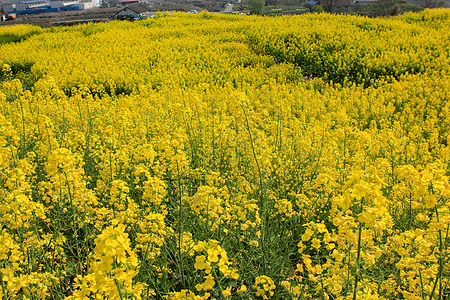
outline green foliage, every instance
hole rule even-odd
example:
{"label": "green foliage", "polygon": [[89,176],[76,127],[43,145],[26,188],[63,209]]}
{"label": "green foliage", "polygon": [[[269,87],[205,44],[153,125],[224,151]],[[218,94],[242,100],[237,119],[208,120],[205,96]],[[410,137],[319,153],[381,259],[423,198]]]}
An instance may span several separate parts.
{"label": "green foliage", "polygon": [[324,10],[322,6],[317,4],[316,3],[313,7],[313,11],[317,13],[321,13],[325,11]]}
{"label": "green foliage", "polygon": [[265,0],[249,0],[249,4],[250,10],[252,14],[256,14],[260,15],[264,12]]}
{"label": "green foliage", "polygon": [[[445,70],[448,59],[445,55],[447,44],[443,43],[437,34],[449,21],[448,14],[444,10],[442,14],[426,11],[420,14],[412,14],[389,19],[376,19],[356,18],[352,16],[341,16],[323,15],[329,20],[333,19],[337,22],[317,23],[313,26],[299,26],[293,25],[269,31],[256,30],[248,35],[248,44],[255,52],[272,56],[279,62],[289,62],[301,67],[306,75],[317,77],[323,77],[336,83],[342,83],[351,82],[368,86],[380,79],[391,81],[408,74],[430,73],[439,70]],[[419,38],[423,41],[414,45],[414,53],[403,46]],[[442,57],[434,65],[429,64],[433,57]],[[422,28],[408,23],[421,23],[425,23]],[[437,49],[431,53],[429,49]]]}
{"label": "green foliage", "polygon": [[12,26],[8,27],[0,28],[0,45],[2,44],[18,42],[25,40],[29,38],[34,35],[42,33],[42,28],[38,27],[39,26],[27,25],[21,25],[19,26]]}

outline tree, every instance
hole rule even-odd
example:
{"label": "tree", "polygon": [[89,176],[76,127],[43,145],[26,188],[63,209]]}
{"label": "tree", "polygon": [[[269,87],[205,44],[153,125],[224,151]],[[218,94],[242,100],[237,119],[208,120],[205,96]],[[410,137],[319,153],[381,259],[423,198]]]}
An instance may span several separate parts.
{"label": "tree", "polygon": [[379,16],[387,16],[391,15],[394,11],[396,3],[396,0],[380,0],[375,3],[376,13]]}
{"label": "tree", "polygon": [[333,12],[334,7],[336,3],[335,4],[336,0],[322,0],[321,2],[323,9],[327,12]]}
{"label": "tree", "polygon": [[320,13],[324,12],[324,10],[322,6],[318,4],[315,4],[312,9],[313,12]]}
{"label": "tree", "polygon": [[445,4],[443,0],[422,0],[420,4],[421,4],[422,7],[427,8],[436,8],[443,7]]}
{"label": "tree", "polygon": [[259,14],[259,15],[263,13],[265,4],[265,0],[250,0],[248,1],[250,10],[252,14]]}

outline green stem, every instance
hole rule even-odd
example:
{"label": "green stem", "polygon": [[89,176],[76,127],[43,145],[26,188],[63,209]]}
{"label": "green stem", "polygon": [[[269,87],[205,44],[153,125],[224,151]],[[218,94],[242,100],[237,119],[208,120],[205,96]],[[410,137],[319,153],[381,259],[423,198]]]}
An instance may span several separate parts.
{"label": "green stem", "polygon": [[419,269],[419,273],[421,288],[421,298],[424,300],[425,300],[424,293],[423,280],[422,276],[421,269]]}
{"label": "green stem", "polygon": [[25,123],[25,119],[23,107],[22,102],[19,97],[19,99],[20,109],[21,110],[22,122],[23,139],[22,144],[23,148],[22,151],[27,151],[25,150],[26,138]]}
{"label": "green stem", "polygon": [[[356,265],[355,282],[354,287],[353,300],[356,300],[357,298],[357,289],[359,277],[360,258],[361,242],[362,224],[363,223],[359,222],[358,237],[358,243],[357,254]],[[361,213],[363,210],[363,205],[361,202]]]}
{"label": "green stem", "polygon": [[[443,289],[442,285],[443,269],[443,248],[442,237],[442,233],[441,229],[438,230],[439,240],[439,267],[437,276],[429,299],[431,299],[434,295],[438,280],[439,282],[439,294],[438,299],[442,299],[442,293]],[[435,205],[435,210],[437,223],[440,223],[438,210],[437,205]]]}
{"label": "green stem", "polygon": [[447,245],[449,234],[450,225],[447,225],[446,234],[446,236],[444,240],[444,245]]}
{"label": "green stem", "polygon": [[123,297],[121,289],[119,283],[117,279],[114,279],[119,295],[120,299],[123,300]]}
{"label": "green stem", "polygon": [[[321,290],[321,294],[323,299],[327,299],[324,287],[323,278],[323,276],[320,276]],[[320,262],[319,257],[317,252],[316,258],[316,260],[319,264]],[[322,267],[321,264],[320,266]]]}
{"label": "green stem", "polygon": [[431,300],[433,298],[437,284],[439,277],[440,276],[436,276],[436,277],[433,287],[432,291],[429,298]]}
{"label": "green stem", "polygon": [[71,209],[73,212],[72,221],[72,225],[74,233],[76,248],[76,252],[78,263],[78,268],[81,275],[82,273],[82,259],[80,251],[80,245],[78,237],[78,225],[77,214],[78,210],[75,206],[73,202],[73,196],[70,187],[70,183],[68,179],[67,173],[64,171],[63,173],[65,177],[67,186],[70,203]]}
{"label": "green stem", "polygon": [[181,194],[179,195],[178,212],[178,245],[179,267],[178,265],[180,275],[182,282],[183,288],[185,285],[185,281],[183,265],[184,263],[183,255],[181,250],[182,246],[183,238],[182,239],[183,231],[183,217],[182,196],[181,185],[180,172],[178,162],[177,163],[177,176],[178,192]]}
{"label": "green stem", "polygon": [[3,280],[3,275],[1,271],[0,272],[0,280],[2,288],[3,296],[2,298],[6,299],[5,300],[9,299],[7,288],[6,289],[5,282]]}
{"label": "green stem", "polygon": [[263,271],[266,275],[266,253],[265,248],[266,232],[266,226],[265,226],[267,219],[265,195],[263,180],[263,176],[257,157],[250,128],[248,117],[244,108],[242,104],[241,105],[242,109],[245,117],[247,130],[249,135],[252,151],[258,171],[259,175],[260,185],[260,203],[259,208],[261,212],[261,238],[262,260]]}

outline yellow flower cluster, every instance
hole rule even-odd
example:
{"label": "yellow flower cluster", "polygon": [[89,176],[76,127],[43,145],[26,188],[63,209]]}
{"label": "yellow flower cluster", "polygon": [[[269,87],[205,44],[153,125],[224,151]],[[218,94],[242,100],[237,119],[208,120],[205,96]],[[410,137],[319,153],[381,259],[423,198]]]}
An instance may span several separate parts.
{"label": "yellow flower cluster", "polygon": [[[215,284],[214,277],[212,276],[213,267],[216,263],[219,270],[225,278],[239,279],[239,275],[237,270],[231,267],[232,263],[228,259],[226,251],[219,245],[218,241],[214,240],[209,240],[208,242],[204,242],[200,241],[193,247],[193,250],[196,254],[194,268],[197,270],[203,270],[206,274],[204,282],[195,286],[198,291],[205,290],[211,290]],[[199,253],[206,252],[205,255],[197,255],[198,251]]]}
{"label": "yellow flower cluster", "polygon": [[253,287],[256,291],[256,295],[257,297],[261,296],[264,299],[269,299],[274,295],[274,291],[276,287],[273,280],[270,277],[263,275],[255,278],[255,283]]}
{"label": "yellow flower cluster", "polygon": [[[130,248],[128,235],[124,231],[125,227],[122,223],[116,226],[110,226],[103,230],[101,234],[95,239],[95,246],[93,260],[91,264],[92,272],[84,276],[78,276],[77,280],[75,293],[68,299],[85,299],[92,296],[98,299],[127,299],[140,298],[143,291],[144,285],[140,283],[133,284],[133,278],[137,275],[139,261],[135,253]],[[155,294],[151,290],[150,295]]]}
{"label": "yellow flower cluster", "polygon": [[182,290],[178,292],[176,292],[167,297],[166,298],[166,299],[177,300],[205,300],[209,298],[211,294],[207,293],[206,292],[204,296],[200,296],[196,295],[192,291],[186,290]]}

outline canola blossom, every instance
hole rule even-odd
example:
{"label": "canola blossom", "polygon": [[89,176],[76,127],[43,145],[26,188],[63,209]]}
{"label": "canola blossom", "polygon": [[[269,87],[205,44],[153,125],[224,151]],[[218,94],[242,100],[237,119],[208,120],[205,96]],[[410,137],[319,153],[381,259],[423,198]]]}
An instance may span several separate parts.
{"label": "canola blossom", "polygon": [[30,25],[0,28],[0,299],[411,299],[446,299],[450,293],[450,30],[450,12],[442,8],[386,18],[373,19],[347,15],[312,14],[274,18],[238,15],[165,13],[146,20],[45,28]]}

